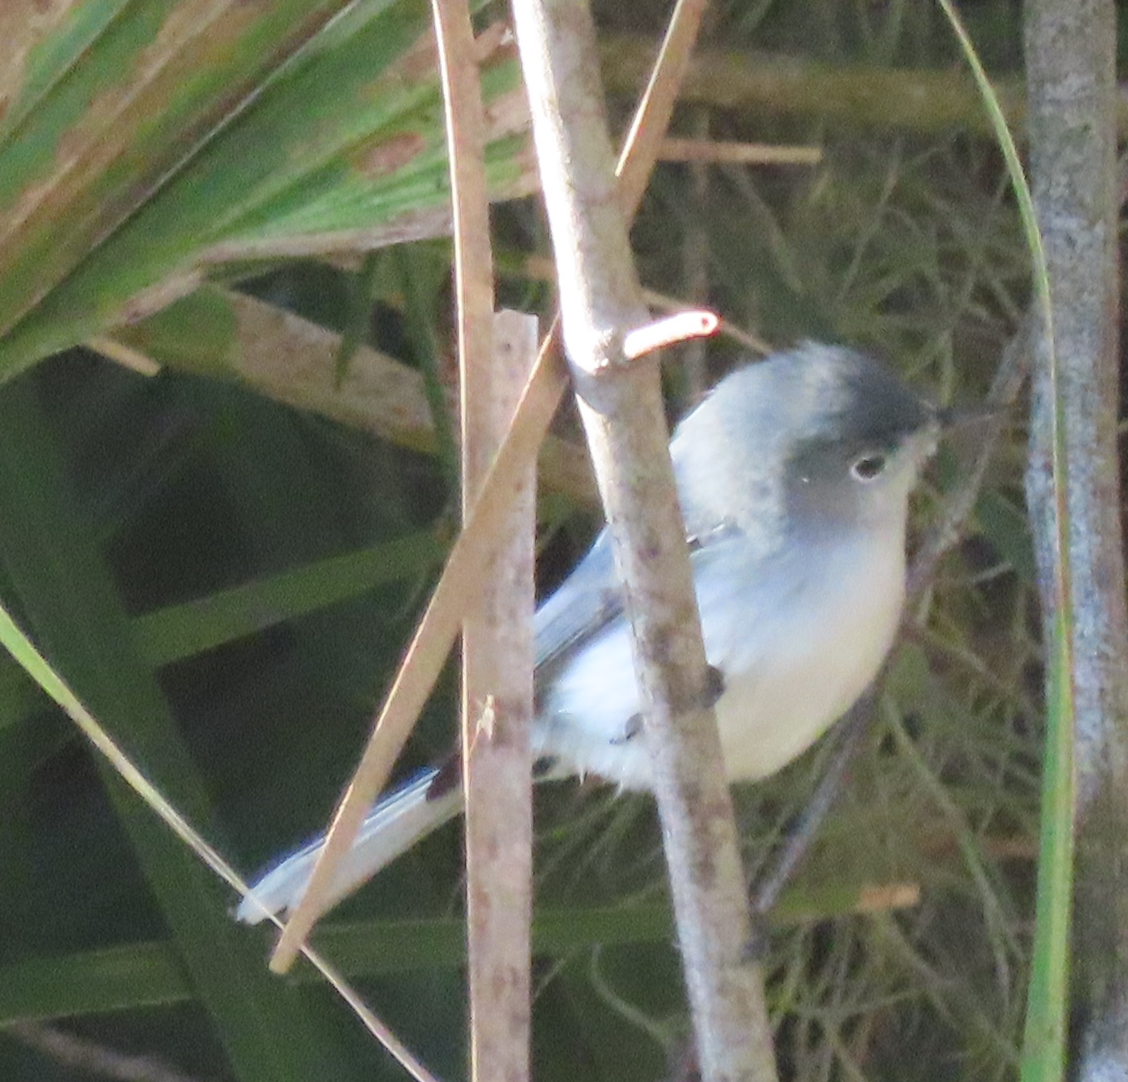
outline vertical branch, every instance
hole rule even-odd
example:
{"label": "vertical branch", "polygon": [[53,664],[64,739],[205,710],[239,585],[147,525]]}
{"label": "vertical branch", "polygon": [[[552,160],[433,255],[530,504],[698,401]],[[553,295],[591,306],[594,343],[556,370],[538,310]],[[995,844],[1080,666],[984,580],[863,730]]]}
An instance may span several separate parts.
{"label": "vertical branch", "polygon": [[534,136],[558,269],[563,332],[627,599],[659,809],[670,867],[672,891],[703,1076],[707,1081],[775,1078],[760,968],[746,959],[750,924],[730,797],[709,697],[706,665],[682,523],[674,486],[656,364],[628,364],[623,355],[623,338],[648,319],[632,264],[625,218],[616,192],[612,154],[606,131],[590,10],[577,0],[514,0],[515,26],[532,113]]}
{"label": "vertical branch", "polygon": [[[686,296],[697,305],[703,306],[708,303],[710,280],[708,214],[713,165],[708,161],[696,160],[688,164],[690,194],[694,205],[694,214],[689,218],[682,251]],[[684,371],[681,383],[682,406],[697,406],[709,390],[706,342],[695,339],[682,346],[681,359]],[[690,112],[691,138],[704,144],[710,140],[712,111],[707,104],[696,104]],[[717,9],[713,8],[703,12],[699,48],[704,47],[711,41],[717,21]]]}
{"label": "vertical branch", "polygon": [[[509,539],[493,559],[484,603],[468,611],[463,623],[462,759],[466,804],[467,903],[472,1079],[522,1082],[529,1075],[531,871],[531,755],[529,733],[533,694],[533,477],[529,468],[519,482],[501,531]],[[504,331],[495,354],[493,276],[484,158],[485,124],[469,9],[465,0],[432,0],[443,86],[452,191],[460,383],[463,513],[469,517],[507,428],[535,351],[535,320],[530,337],[527,322],[514,312],[499,324]]]}
{"label": "vertical branch", "polygon": [[[709,259],[707,213],[711,182],[711,165],[703,160],[689,163],[690,189],[696,212],[690,220],[683,244],[682,256],[686,283],[686,294],[696,305],[708,304],[709,286]],[[683,387],[685,404],[697,405],[708,391],[708,377],[706,344],[703,339],[689,342],[683,348],[682,362],[685,369]],[[705,106],[696,106],[692,116],[692,133],[694,138],[707,141],[710,135],[710,110]]]}
{"label": "vertical branch", "polygon": [[[1116,138],[1116,12],[1113,0],[1032,0],[1026,8],[1026,43],[1032,183],[1051,279],[1058,370],[1050,372],[1050,342],[1040,341],[1034,375],[1034,407],[1027,491],[1038,559],[1047,641],[1055,627],[1065,628],[1073,643],[1077,842],[1075,882],[1075,1018],[1083,1020],[1079,1077],[1103,1077],[1108,1062],[1128,1062],[1128,647],[1117,441],[1119,387]],[[1062,528],[1052,490],[1054,455],[1068,464],[1064,504],[1067,520]],[[1053,588],[1058,561],[1065,561],[1072,579],[1066,606]],[[1059,552],[1056,539],[1064,533],[1067,551]]]}
{"label": "vertical branch", "polygon": [[[530,722],[533,710],[534,480],[531,463],[516,492],[503,528],[508,540],[491,565],[485,602],[464,622],[462,756],[466,803],[467,906],[472,1078],[486,1082],[521,1082],[529,1077],[532,872],[532,822]],[[473,411],[464,413],[465,462],[500,442],[537,349],[537,319],[514,312],[501,312],[496,316],[490,390],[479,380]],[[469,503],[472,473],[464,470],[464,493]],[[479,463],[479,483],[490,460],[485,456]]]}
{"label": "vertical branch", "polygon": [[444,664],[465,614],[480,602],[494,557],[503,537],[499,529],[547,431],[566,384],[566,375],[554,357],[551,342],[541,348],[513,419],[471,515],[452,548],[439,581],[413,635],[392,684],[376,716],[361,758],[336,809],[306,889],[283,929],[269,964],[272,971],[282,973],[289,969],[318,918],[332,903],[334,876],[358,832],[365,814],[388,780],[394,764]]}

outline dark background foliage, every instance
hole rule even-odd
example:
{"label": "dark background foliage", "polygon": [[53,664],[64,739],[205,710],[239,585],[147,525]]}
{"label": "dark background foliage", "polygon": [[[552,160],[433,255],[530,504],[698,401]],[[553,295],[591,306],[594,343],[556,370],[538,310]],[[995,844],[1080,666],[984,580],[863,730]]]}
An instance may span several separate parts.
{"label": "dark background foliage", "polygon": [[[404,449],[228,382],[170,367],[147,379],[77,348],[43,363],[4,388],[0,457],[32,494],[2,508],[0,594],[97,712],[114,697],[69,658],[127,649],[163,659],[152,667],[193,775],[141,740],[128,750],[234,863],[249,872],[317,829],[330,811],[436,572],[454,524],[450,458]],[[978,505],[973,531],[940,571],[926,628],[903,645],[862,762],[773,926],[768,963],[783,1075],[800,1078],[996,1078],[1013,1076],[1021,1031],[1036,839],[1041,686],[1030,554],[1021,512],[1022,432],[1018,419]],[[911,84],[915,72],[959,70],[951,33],[930,0],[717,3],[702,50],[811,65],[851,81],[817,108],[780,96],[737,105],[703,91],[678,111],[677,134],[822,147],[818,165],[659,167],[633,233],[644,285],[675,298],[703,295],[732,324],[776,347],[807,336],[846,342],[887,356],[913,383],[945,401],[979,397],[1027,301],[1028,264],[999,157],[977,117],[938,130],[923,99],[917,123],[886,125],[855,88],[890,68]],[[135,854],[136,836],[83,739],[9,664],[0,669],[0,866],[6,902],[0,917],[0,1017],[46,1020],[105,1049],[150,1056],[200,1080],[248,1076],[212,1017],[139,954],[122,961],[119,992],[104,981],[83,1001],[78,965],[116,949],[169,942],[169,928]],[[686,1025],[676,954],[661,920],[662,858],[649,804],[592,787],[554,786],[539,795],[535,1074],[539,1079],[679,1077],[686,1061]],[[404,857],[335,913],[330,926],[356,926],[380,949],[327,936],[372,1005],[444,1079],[465,1074],[457,827],[447,828]],[[314,260],[244,267],[237,288],[395,356],[439,387],[450,380],[448,244],[431,241],[375,253],[358,272]],[[263,594],[262,630],[180,655],[145,618],[231,588],[397,541],[378,583],[361,575],[343,599],[311,605]],[[321,1078],[400,1076],[330,992],[308,979],[287,988]],[[548,314],[552,292],[526,261],[548,251],[537,205],[529,199],[495,209],[503,302]],[[751,868],[759,867],[802,807],[825,750],[820,748],[777,778],[739,796]],[[1019,3],[970,0],[961,8],[991,74],[1003,82],[1020,77]],[[581,551],[594,525],[591,511],[548,491],[542,496],[542,578],[546,589]],[[0,1037],[0,1075],[18,1080],[103,1077],[33,1048],[28,1031]],[[453,681],[448,675],[429,705],[401,766],[406,773],[446,752],[454,736]],[[665,4],[597,5],[606,40],[622,48],[658,34]],[[719,339],[691,379],[675,357],[669,367],[673,413],[742,355],[743,346]],[[954,453],[938,462],[917,508],[925,525],[960,467]],[[609,62],[610,114],[621,123],[633,100]],[[267,934],[234,928],[249,965],[266,958]],[[36,589],[49,593],[72,628],[45,624]],[[38,554],[44,583],[22,569],[20,553]],[[288,1032],[262,1035],[285,1053]]]}

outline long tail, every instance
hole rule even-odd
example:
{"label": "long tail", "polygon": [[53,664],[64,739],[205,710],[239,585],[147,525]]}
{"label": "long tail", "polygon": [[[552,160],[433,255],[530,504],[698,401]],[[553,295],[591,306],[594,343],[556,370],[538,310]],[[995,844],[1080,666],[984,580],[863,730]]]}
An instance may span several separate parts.
{"label": "long tail", "polygon": [[[458,785],[435,799],[428,799],[428,792],[436,771],[430,770],[413,779],[378,802],[368,814],[352,847],[338,867],[330,896],[330,904],[337,903],[423,837],[462,811],[462,792]],[[323,835],[282,861],[256,881],[236,911],[236,920],[255,925],[272,915],[294,907],[303,893],[324,842]]]}

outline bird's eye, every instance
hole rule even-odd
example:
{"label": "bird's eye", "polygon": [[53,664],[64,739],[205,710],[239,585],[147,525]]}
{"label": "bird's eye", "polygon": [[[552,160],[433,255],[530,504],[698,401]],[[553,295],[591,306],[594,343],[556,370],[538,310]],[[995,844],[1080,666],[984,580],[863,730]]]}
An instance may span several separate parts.
{"label": "bird's eye", "polygon": [[887,463],[887,456],[879,452],[870,452],[856,459],[850,467],[852,475],[859,481],[866,482],[873,480],[885,470]]}

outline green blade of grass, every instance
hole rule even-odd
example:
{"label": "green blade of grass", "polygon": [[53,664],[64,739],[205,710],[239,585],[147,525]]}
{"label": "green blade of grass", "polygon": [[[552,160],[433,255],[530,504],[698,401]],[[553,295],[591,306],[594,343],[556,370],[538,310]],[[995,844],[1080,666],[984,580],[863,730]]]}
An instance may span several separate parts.
{"label": "green blade of grass", "polygon": [[[195,822],[207,822],[208,804],[204,783],[181,741],[163,695],[150,669],[133,648],[128,622],[102,559],[89,542],[68,493],[61,462],[30,386],[16,383],[0,397],[0,519],[0,555],[25,618],[69,682],[182,810]],[[263,967],[260,945],[231,923],[226,911],[231,900],[209,872],[153,815],[106,761],[96,760],[113,805],[130,840],[161,913],[173,934],[176,953],[194,992],[207,1007],[239,1079],[267,1080],[347,1077],[347,1061],[319,1026],[295,990],[270,978]],[[5,613],[0,622],[0,635],[42,686],[58,700],[76,705],[67,686],[20,635]],[[149,900],[137,899],[139,914]]]}
{"label": "green blade of grass", "polygon": [[[154,668],[185,659],[290,620],[360,596],[381,584],[426,573],[439,565],[447,549],[433,532],[421,532],[401,539],[321,561],[133,618],[132,628],[139,654]],[[43,703],[25,669],[0,657],[0,726],[14,724]]]}
{"label": "green blade of grass", "polygon": [[1017,149],[1000,104],[971,41],[950,0],[939,0],[969,63],[1007,165],[1034,268],[1036,302],[1042,316],[1054,406],[1052,446],[1055,518],[1054,577],[1056,609],[1046,655],[1048,682],[1034,950],[1022,1056],[1022,1082],[1059,1082],[1064,1077],[1068,1025],[1073,873],[1075,841],[1073,646],[1068,506],[1064,491],[1067,472],[1061,395],[1058,391],[1049,271],[1033,202]]}
{"label": "green blade of grass", "polygon": [[239,586],[136,618],[133,624],[139,651],[150,665],[159,666],[182,659],[289,620],[359,596],[382,583],[412,577],[438,565],[447,549],[432,532],[423,532],[367,549],[324,560],[268,578]]}
{"label": "green blade of grass", "polygon": [[[0,967],[0,1024],[178,1003],[197,998],[200,992],[181,963],[176,941],[142,941],[49,957],[38,957]],[[314,938],[317,949],[349,977],[391,976],[423,968],[457,968],[466,962],[465,920],[460,917],[327,922],[320,926]],[[533,951],[538,957],[565,958],[596,946],[608,947],[669,942],[674,929],[669,905],[656,903],[537,909],[533,925]],[[847,884],[800,892],[792,890],[771,917],[773,926],[782,927],[823,919],[857,905],[864,888]],[[296,968],[294,978],[300,984],[321,980],[309,965]],[[269,945],[261,939],[263,953]]]}

